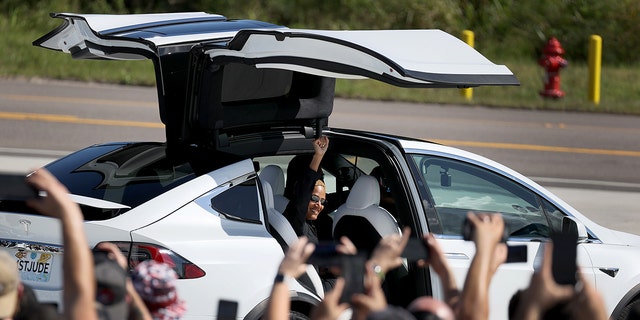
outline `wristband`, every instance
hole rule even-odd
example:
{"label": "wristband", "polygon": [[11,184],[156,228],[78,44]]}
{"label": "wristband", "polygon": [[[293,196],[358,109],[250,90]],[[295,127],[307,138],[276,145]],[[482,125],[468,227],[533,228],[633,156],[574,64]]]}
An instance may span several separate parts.
{"label": "wristband", "polygon": [[274,284],[280,283],[284,282],[286,276],[284,274],[280,273],[279,273],[275,276],[274,280]]}
{"label": "wristband", "polygon": [[383,280],[384,282],[385,277],[385,273],[382,271],[382,267],[381,266],[376,264],[376,265],[373,266],[373,270],[376,275],[378,276],[382,283]]}

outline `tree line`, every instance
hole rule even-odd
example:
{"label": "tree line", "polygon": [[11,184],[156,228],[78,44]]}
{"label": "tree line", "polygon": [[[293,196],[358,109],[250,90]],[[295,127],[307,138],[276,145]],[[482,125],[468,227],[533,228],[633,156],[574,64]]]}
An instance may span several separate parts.
{"label": "tree line", "polygon": [[474,31],[476,36],[476,47],[490,58],[537,59],[546,40],[552,36],[558,38],[566,51],[565,57],[570,61],[583,62],[587,59],[588,38],[592,33],[603,37],[603,60],[605,64],[622,65],[637,64],[640,60],[640,22],[640,1],[630,0],[598,1],[594,0],[539,0],[533,1],[511,0],[407,0],[394,1],[374,0],[97,0],[90,1],[72,0],[2,0],[0,4],[0,12],[10,17],[16,12],[22,12],[37,8],[47,8],[61,12],[100,13],[143,13],[201,11],[221,14],[233,19],[256,19],[296,28],[341,29],[397,29],[438,28],[458,36],[465,28]]}

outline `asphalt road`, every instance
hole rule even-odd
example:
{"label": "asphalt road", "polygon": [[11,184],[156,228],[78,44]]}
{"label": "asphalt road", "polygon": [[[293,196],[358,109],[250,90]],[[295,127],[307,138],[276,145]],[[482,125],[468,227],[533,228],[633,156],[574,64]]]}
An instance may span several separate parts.
{"label": "asphalt road", "polygon": [[[640,199],[640,117],[634,116],[485,108],[464,106],[448,106],[337,99],[329,126],[370,130],[431,140],[480,154],[509,166],[546,186],[581,211],[596,221],[612,228],[640,234],[640,212],[635,205]],[[99,142],[141,140],[164,141],[164,133],[156,105],[157,100],[155,88],[48,81],[0,79],[0,171],[19,171],[35,167],[82,147]]]}

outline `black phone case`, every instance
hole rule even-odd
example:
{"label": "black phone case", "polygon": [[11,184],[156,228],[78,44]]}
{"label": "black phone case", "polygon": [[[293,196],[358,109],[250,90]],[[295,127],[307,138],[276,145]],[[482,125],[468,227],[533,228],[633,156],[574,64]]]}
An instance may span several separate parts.
{"label": "black phone case", "polygon": [[507,258],[505,262],[506,263],[518,263],[527,262],[528,249],[527,245],[508,245],[507,248]]}
{"label": "black phone case", "polygon": [[345,285],[340,299],[340,303],[351,303],[351,296],[356,293],[364,293],[364,284],[365,262],[366,259],[363,255],[359,254],[357,255],[346,255],[342,256],[342,261],[341,272],[342,276],[345,280]]}
{"label": "black phone case", "polygon": [[22,201],[35,198],[38,196],[38,191],[26,182],[26,176],[17,174],[5,174],[0,174],[0,200],[5,200]]}
{"label": "black phone case", "polygon": [[553,243],[553,248],[552,273],[556,283],[563,285],[568,284],[575,285],[577,268],[576,262],[577,254],[577,234],[573,233],[551,233],[551,239]]}

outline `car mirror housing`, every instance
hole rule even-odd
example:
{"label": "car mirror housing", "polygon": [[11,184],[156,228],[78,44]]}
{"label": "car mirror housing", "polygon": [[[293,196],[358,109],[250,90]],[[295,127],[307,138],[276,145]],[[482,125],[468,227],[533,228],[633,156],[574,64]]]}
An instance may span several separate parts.
{"label": "car mirror housing", "polygon": [[562,233],[573,233],[577,235],[578,242],[582,242],[588,239],[588,234],[586,228],[583,224],[573,217],[565,216],[562,220]]}

